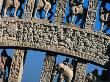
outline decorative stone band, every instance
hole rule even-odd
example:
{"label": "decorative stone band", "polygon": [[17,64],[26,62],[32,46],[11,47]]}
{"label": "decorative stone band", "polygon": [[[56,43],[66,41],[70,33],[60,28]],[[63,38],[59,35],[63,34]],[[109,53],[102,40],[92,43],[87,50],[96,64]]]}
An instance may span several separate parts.
{"label": "decorative stone band", "polygon": [[19,47],[31,49],[37,49],[47,51],[51,51],[64,54],[67,54],[67,56],[75,57],[84,59],[95,63],[103,66],[104,65],[109,62],[109,37],[108,37],[102,33],[88,32],[85,30],[78,29],[73,29],[72,30],[73,26],[65,25],[58,25],[54,23],[49,23],[48,21],[42,20],[28,19],[24,20],[24,19],[19,20],[11,18],[2,18],[0,22],[0,46],[3,47],[12,47],[17,48]]}

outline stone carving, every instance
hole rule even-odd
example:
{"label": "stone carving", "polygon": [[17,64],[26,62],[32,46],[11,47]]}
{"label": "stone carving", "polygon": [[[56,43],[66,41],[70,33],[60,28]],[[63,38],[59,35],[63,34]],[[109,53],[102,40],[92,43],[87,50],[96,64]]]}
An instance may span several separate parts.
{"label": "stone carving", "polygon": [[63,23],[64,18],[66,9],[67,1],[68,0],[60,0],[57,2],[57,6],[55,16],[55,22]]}
{"label": "stone carving", "polygon": [[[56,0],[28,0],[26,1],[25,12],[24,11],[25,18],[23,19],[7,18],[1,18],[0,25],[0,46],[2,47],[6,46],[10,47],[14,47],[19,48],[17,47],[37,49],[41,50],[48,51],[46,56],[44,60],[44,64],[42,73],[41,74],[40,82],[52,82],[54,78],[55,74],[54,71],[58,73],[59,73],[59,75],[57,81],[59,82],[63,82],[65,79],[65,82],[72,82],[70,81],[79,82],[92,82],[101,79],[100,81],[104,81],[106,78],[108,81],[108,77],[104,78],[104,75],[109,76],[107,72],[105,73],[103,70],[103,74],[99,77],[97,73],[95,75],[94,71],[86,76],[87,61],[88,62],[94,62],[94,63],[102,66],[105,68],[109,69],[109,67],[105,66],[109,61],[109,52],[107,52],[109,45],[109,37],[103,34],[99,33],[89,32],[85,30],[79,29],[72,29],[73,25],[69,24],[65,24],[63,23],[66,10],[66,7],[68,0],[57,0],[57,7],[55,15],[55,23],[50,23],[47,21],[38,19],[30,18],[33,16],[35,17],[37,12],[40,10],[45,10],[45,18],[51,19],[47,15],[48,13],[53,14],[52,9],[54,4],[56,4]],[[69,0],[70,12],[68,16],[66,17],[67,21],[68,22],[69,22],[69,18],[72,17],[72,23],[74,20],[74,16],[77,16],[77,20],[74,22],[76,23],[81,19],[83,20],[82,21],[80,25],[83,27],[83,25],[86,19],[86,23],[85,28],[92,28],[94,24],[96,16],[96,12],[98,0],[89,0],[88,12],[85,7],[82,6],[82,5],[84,1],[82,0],[73,0]],[[17,49],[15,50],[14,51],[14,55],[11,64],[11,58],[7,56],[6,59],[1,57],[1,62],[0,63],[1,69],[4,74],[2,74],[2,79],[4,80],[5,71],[4,69],[7,65],[8,69],[8,73],[9,79],[8,77],[9,82],[20,82],[22,77],[24,60],[25,58],[25,51],[23,50]],[[70,57],[74,57],[78,58],[74,66],[73,63],[69,64],[69,60],[68,58],[64,61],[58,65],[55,66],[56,58],[56,53],[54,52],[65,54]],[[16,16],[16,13],[19,6],[21,6],[21,0],[20,2],[16,0],[12,1],[11,0],[9,4],[9,0],[6,0],[5,5],[4,12],[4,16],[6,16],[7,8],[13,5],[15,8],[14,16]],[[100,20],[102,24],[101,30],[105,22],[108,22],[109,15],[109,11],[105,12],[104,10],[104,6],[102,6],[100,12]],[[79,61],[80,58],[83,61]],[[0,11],[1,9],[1,4],[0,6]],[[10,67],[10,63],[11,65],[11,70]],[[4,67],[4,63],[5,61],[5,65]],[[87,13],[87,18],[86,16]],[[105,18],[103,17],[106,16]],[[27,18],[29,19],[24,19]],[[53,52],[48,52],[51,51]]]}
{"label": "stone carving", "polygon": [[[90,73],[87,74],[85,80],[85,82],[109,82],[109,80],[108,71],[106,70],[102,70],[102,74],[100,75],[98,75],[98,70],[96,69]],[[106,77],[105,78],[105,76],[106,76]]]}
{"label": "stone carving", "polygon": [[96,69],[92,72],[87,74],[86,78],[85,79],[86,82],[95,82],[97,81],[95,80],[100,81],[96,79],[98,78],[98,70]]}
{"label": "stone carving", "polygon": [[[70,70],[70,67],[65,65],[62,63],[60,64],[59,65],[60,69],[62,69],[64,74],[64,78],[63,79],[65,78],[67,81],[65,82],[71,82],[73,77],[73,72],[71,68]],[[63,82],[63,80],[58,81],[61,82]]]}
{"label": "stone carving", "polygon": [[40,82],[52,82],[50,81],[52,77],[52,70],[53,70],[56,59],[56,55],[55,57],[53,52],[53,54],[50,52],[48,52],[46,56],[45,56],[43,68],[41,75]]}
{"label": "stone carving", "polygon": [[106,32],[109,28],[110,25],[109,24],[110,21],[108,20],[110,16],[109,15],[110,11],[109,13],[108,11],[105,7],[101,7],[99,11],[100,20],[101,24],[101,31],[103,31],[104,25],[107,24],[107,29],[103,32]]}
{"label": "stone carving", "polygon": [[16,16],[16,15],[19,5],[20,7],[20,2],[17,0],[12,1],[14,0],[6,0],[4,4],[5,4],[4,7],[4,15],[6,18],[7,14],[6,15],[7,11],[10,6],[14,6],[15,7],[14,16],[15,18]]}
{"label": "stone carving", "polygon": [[[65,80],[67,82],[71,82],[73,78],[73,68],[72,64],[69,64],[69,58],[67,58],[62,62],[64,63],[57,64],[54,69],[53,76],[53,77],[57,74],[59,74],[58,77],[57,82],[63,82]],[[55,79],[53,79],[53,80],[54,80]]]}
{"label": "stone carving", "polygon": [[82,21],[80,25],[81,26],[83,26],[84,21],[87,19],[85,19],[86,17],[87,10],[84,6],[83,8],[82,2],[83,4],[82,0],[80,4],[80,2],[74,2],[74,0],[70,0],[69,6],[70,6],[69,14],[67,15],[66,19],[69,24],[69,17],[72,17],[71,23],[73,23],[74,21],[74,17],[77,16],[77,21],[76,19],[75,23],[76,25],[81,18],[82,20]]}
{"label": "stone carving", "polygon": [[[41,0],[37,0],[39,1],[34,0],[36,1],[34,6],[33,16],[36,17],[37,16],[37,12],[39,9],[43,9],[44,5],[43,1]],[[37,3],[37,4],[36,5],[36,3]]]}
{"label": "stone carving", "polygon": [[82,61],[78,61],[77,64],[76,68],[76,72],[74,82],[85,82],[85,78],[86,74],[87,63]]}
{"label": "stone carving", "polygon": [[27,0],[26,3],[25,10],[24,15],[25,13],[25,17],[32,17],[33,10],[35,2],[35,0]]}
{"label": "stone carving", "polygon": [[[8,80],[6,77],[6,75],[7,75],[9,76],[10,71],[11,61],[12,60],[10,56],[8,56],[5,49],[4,49],[1,54],[0,63],[0,67],[1,73],[0,77],[1,77],[3,82]],[[6,74],[6,67],[8,68],[8,73]]]}
{"label": "stone carving", "polygon": [[1,56],[0,61],[0,66],[1,74],[0,76],[2,79],[3,82],[5,79],[6,71],[5,67],[5,63],[7,58],[3,56]]}
{"label": "stone carving", "polygon": [[[47,19],[47,16],[50,9],[51,11],[51,7],[52,3],[51,5],[51,0],[47,0],[41,1],[43,0],[38,0],[38,2],[36,1],[34,8],[33,16],[36,17],[37,11],[40,10],[42,11],[44,8],[45,14],[44,18]],[[52,0],[53,4],[56,0]],[[36,3],[37,3],[37,4],[36,5]]]}
{"label": "stone carving", "polygon": [[98,0],[89,0],[88,7],[87,15],[86,19],[85,28],[89,29],[93,29],[93,27],[95,23],[96,16],[96,12],[97,8]]}
{"label": "stone carving", "polygon": [[[95,34],[91,32],[92,33],[85,32],[87,31],[79,30],[78,31],[68,28],[63,28],[63,26],[62,25],[60,29],[58,26],[54,25],[50,25],[50,23],[45,24],[41,23],[35,24],[37,23],[32,22],[28,22],[31,20],[24,20],[16,22],[12,21],[14,22],[5,21],[5,20],[0,23],[1,27],[0,28],[1,37],[0,38],[1,42],[16,41],[18,42],[14,44],[7,44],[13,46],[19,46],[21,45],[26,47],[30,47],[29,44],[33,48],[36,48],[50,50],[54,51],[59,50],[60,52],[70,54],[70,53],[71,52],[84,53],[86,52],[86,58],[85,56],[77,55],[77,56],[88,60],[89,59],[98,63],[104,63],[103,61],[107,62],[109,58],[110,57],[106,55],[107,46],[109,45],[109,39],[108,41],[107,37],[103,38],[103,35]],[[54,29],[52,30],[49,28],[53,27]],[[7,45],[6,43],[3,45]],[[69,52],[65,51],[68,50]],[[71,54],[71,55],[75,55],[73,54]],[[35,44],[33,45],[30,44]],[[52,47],[51,49],[49,48]],[[93,59],[96,58],[95,60]],[[26,44],[27,42],[28,44]],[[60,50],[61,49],[63,50]]]}
{"label": "stone carving", "polygon": [[21,82],[22,78],[23,69],[24,61],[26,53],[26,51],[18,49],[14,50],[14,55],[12,60],[10,72],[8,80],[8,82]]}

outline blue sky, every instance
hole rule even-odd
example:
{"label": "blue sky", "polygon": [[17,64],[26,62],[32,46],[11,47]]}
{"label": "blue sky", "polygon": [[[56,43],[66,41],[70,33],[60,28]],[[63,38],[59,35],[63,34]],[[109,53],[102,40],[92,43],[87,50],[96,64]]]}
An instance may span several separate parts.
{"label": "blue sky", "polygon": [[[43,60],[46,53],[44,52],[36,51],[28,50],[27,56],[26,57],[26,61],[24,65],[24,70],[23,75],[22,82],[39,82],[41,72],[43,63],[44,60]],[[99,67],[91,64],[88,64],[87,71],[87,73],[91,72],[95,69],[98,69],[99,70],[99,74],[101,74],[102,70],[103,69]],[[97,16],[95,25],[94,30],[96,31],[100,30],[99,14],[98,12],[100,4],[101,1],[99,1],[97,13]],[[57,63],[63,62],[62,61],[66,58],[64,56],[60,56],[60,54],[57,58]],[[7,49],[8,55],[10,55],[12,58],[13,52],[13,50],[11,49]],[[88,0],[85,0],[84,3],[84,7],[87,7],[88,3]],[[110,4],[107,4],[106,7],[109,11],[110,9]],[[56,8],[55,10],[55,5],[53,10],[55,13]],[[0,54],[2,50],[1,48],[0,52]],[[54,16],[53,18],[50,20],[53,20]],[[65,12],[68,13],[68,12],[69,11]],[[68,11],[68,8],[67,9]],[[109,31],[108,32],[109,34]]]}

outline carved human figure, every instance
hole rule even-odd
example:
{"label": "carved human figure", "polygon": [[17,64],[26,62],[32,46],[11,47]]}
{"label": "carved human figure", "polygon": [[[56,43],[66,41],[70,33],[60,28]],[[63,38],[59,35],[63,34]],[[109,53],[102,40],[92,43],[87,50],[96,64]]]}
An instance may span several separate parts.
{"label": "carved human figure", "polygon": [[99,11],[100,20],[101,24],[101,31],[103,30],[105,23],[106,25],[108,21],[108,17],[109,15],[108,10],[104,7],[101,7]]}
{"label": "carved human figure", "polygon": [[108,13],[107,23],[107,27],[104,31],[105,34],[110,28],[110,10],[108,11],[109,15]]}
{"label": "carved human figure", "polygon": [[34,28],[30,27],[28,29],[28,42],[31,42],[29,43],[33,42],[33,29]]}
{"label": "carved human figure", "polygon": [[26,12],[31,12],[32,14],[33,11],[35,0],[28,0],[26,4]]}
{"label": "carved human figure", "polygon": [[23,42],[28,42],[28,31],[27,27],[24,27],[23,30],[23,40],[22,38]]}
{"label": "carved human figure", "polygon": [[17,0],[6,0],[4,4],[5,4],[4,7],[4,15],[6,18],[7,14],[6,14],[9,7],[14,6],[15,7],[14,16],[15,18],[16,16],[16,15],[19,5],[20,7],[20,2]]}

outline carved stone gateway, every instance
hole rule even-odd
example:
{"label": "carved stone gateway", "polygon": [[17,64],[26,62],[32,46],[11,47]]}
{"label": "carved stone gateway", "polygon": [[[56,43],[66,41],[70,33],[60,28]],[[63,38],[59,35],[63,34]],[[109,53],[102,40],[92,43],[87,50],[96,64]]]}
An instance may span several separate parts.
{"label": "carved stone gateway", "polygon": [[[75,59],[77,62],[76,68],[75,69],[71,75],[74,79],[74,82],[85,82],[87,63],[91,63],[98,66],[102,67],[107,70],[110,70],[110,64],[109,66],[110,60],[110,37],[105,34],[101,32],[88,31],[84,29],[79,28],[72,24],[67,24],[63,23],[66,11],[66,7],[69,1],[72,1],[70,0],[54,0],[56,5],[55,20],[54,22],[50,22],[46,19],[44,19],[32,18],[33,9],[35,5],[38,0],[26,0],[24,11],[24,18],[20,19],[13,17],[4,17],[0,19],[0,48],[9,48],[14,49],[14,55],[12,61],[10,72],[8,79],[8,82],[21,82],[23,70],[23,67],[27,50],[34,50],[45,51],[46,53],[44,60],[44,63],[42,69],[40,80],[40,82],[52,82],[53,78],[52,76],[54,69],[56,61],[57,54]],[[88,0],[88,8],[85,25],[85,28],[90,29],[92,29],[94,26],[96,18],[96,14],[98,2],[98,0]],[[50,14],[47,15],[53,14],[53,10],[52,8],[50,12],[47,8],[48,8],[48,5],[51,5],[50,9],[55,4],[51,2],[53,0],[39,0],[39,2],[44,3],[41,8],[42,11],[48,10]],[[81,6],[82,8],[82,5],[83,0],[77,0],[80,2],[75,4],[81,4],[79,7]],[[1,8],[2,2],[1,4],[0,2],[0,10]],[[66,81],[67,79],[64,78],[62,79]],[[68,65],[67,67],[72,70]],[[19,0],[13,0],[14,2]],[[75,70],[75,74],[74,76],[74,72]],[[67,78],[67,76],[63,76],[65,77]],[[110,82],[110,78],[109,81],[107,82]]]}

